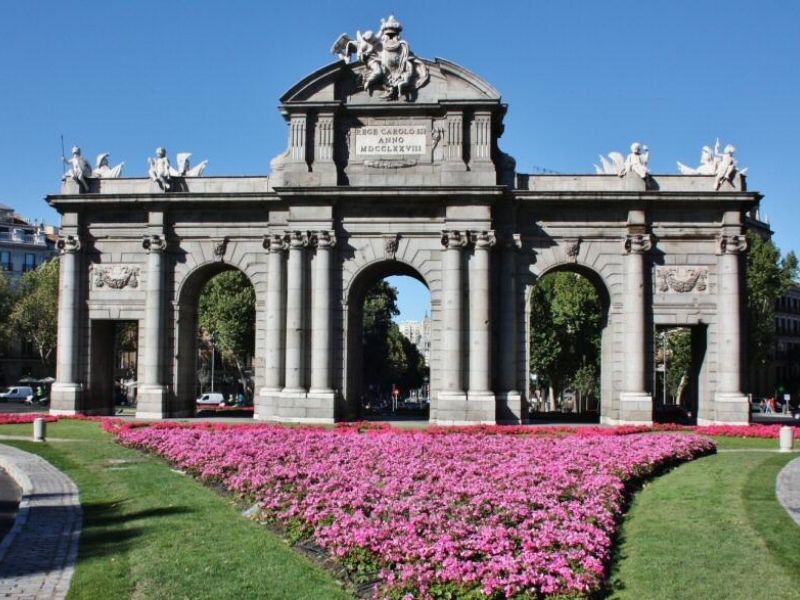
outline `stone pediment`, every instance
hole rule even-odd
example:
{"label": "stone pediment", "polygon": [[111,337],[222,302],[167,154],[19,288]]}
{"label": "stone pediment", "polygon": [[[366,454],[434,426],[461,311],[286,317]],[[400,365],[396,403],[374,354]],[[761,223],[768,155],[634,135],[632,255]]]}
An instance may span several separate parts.
{"label": "stone pediment", "polygon": [[499,103],[501,98],[500,93],[485,80],[456,63],[437,57],[434,61],[420,59],[428,68],[430,79],[428,83],[417,90],[412,100],[408,101],[402,99],[388,100],[375,90],[371,94],[363,89],[363,81],[368,67],[360,63],[347,63],[339,61],[322,68],[300,81],[282,96],[281,101],[285,106],[300,103],[331,103],[351,105],[376,105],[388,107],[401,107],[405,105],[434,104],[454,101]]}
{"label": "stone pediment", "polygon": [[338,185],[362,186],[377,185],[493,185],[513,180],[513,160],[498,149],[497,140],[502,133],[506,109],[497,90],[483,79],[459,65],[443,59],[429,61],[415,58],[415,85],[404,88],[402,94],[390,86],[375,87],[369,80],[377,75],[368,64],[340,61],[324,67],[300,81],[281,98],[281,110],[289,125],[287,150],[272,160],[270,182],[275,188]]}

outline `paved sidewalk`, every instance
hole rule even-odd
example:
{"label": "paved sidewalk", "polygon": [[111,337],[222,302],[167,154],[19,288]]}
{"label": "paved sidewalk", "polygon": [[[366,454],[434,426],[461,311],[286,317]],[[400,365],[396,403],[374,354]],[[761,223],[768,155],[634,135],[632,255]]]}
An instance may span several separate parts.
{"label": "paved sidewalk", "polygon": [[795,458],[782,469],[778,476],[776,486],[776,494],[779,501],[798,525],[800,526],[800,458]]}
{"label": "paved sidewalk", "polygon": [[75,567],[82,521],[82,515],[77,486],[64,474],[38,456],[0,444],[0,467],[7,471],[23,490],[15,525],[0,544],[0,598],[25,599],[61,599],[66,597]]}

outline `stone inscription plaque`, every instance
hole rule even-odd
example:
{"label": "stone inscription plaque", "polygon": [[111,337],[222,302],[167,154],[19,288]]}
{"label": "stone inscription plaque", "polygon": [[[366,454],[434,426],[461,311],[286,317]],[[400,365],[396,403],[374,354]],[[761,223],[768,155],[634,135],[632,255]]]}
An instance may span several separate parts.
{"label": "stone inscription plaque", "polygon": [[397,156],[420,155],[426,153],[426,143],[428,136],[428,128],[421,126],[371,126],[355,129],[355,155],[360,156]]}

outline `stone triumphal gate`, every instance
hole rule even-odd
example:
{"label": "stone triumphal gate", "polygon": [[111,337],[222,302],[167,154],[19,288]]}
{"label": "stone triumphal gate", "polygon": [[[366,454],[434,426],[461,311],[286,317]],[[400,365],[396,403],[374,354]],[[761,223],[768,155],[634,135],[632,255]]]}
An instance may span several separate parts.
{"label": "stone triumphal gate", "polygon": [[253,283],[256,298],[255,413],[259,420],[325,422],[356,416],[362,390],[362,312],[365,292],[379,279],[392,274],[412,275],[427,286],[432,296],[431,420],[439,423],[510,422],[524,420],[529,378],[528,296],[541,275],[568,269],[589,277],[602,295],[605,313],[601,355],[601,419],[609,424],[652,421],[653,347],[656,326],[687,326],[692,332],[698,422],[747,422],[749,405],[742,391],[742,262],[745,214],[757,207],[761,195],[747,191],[730,152],[715,158],[723,168],[686,175],[649,174],[646,151],[635,144],[629,157],[603,161],[608,175],[525,175],[516,173],[514,160],[498,148],[506,108],[498,92],[483,79],[450,61],[417,59],[401,37],[399,24],[391,17],[378,32],[336,42],[344,59],[307,76],[282,97],[281,111],[288,124],[288,149],[273,160],[269,176],[204,177],[171,168],[163,150],[151,162],[150,178],[119,178],[101,173],[68,173],[62,192],[47,199],[62,214],[57,380],[53,387],[51,413],[109,413],[113,407],[113,330],[118,321],[136,321],[139,330],[138,417],[191,416],[197,391],[197,318],[199,293],[211,276],[237,268]]}

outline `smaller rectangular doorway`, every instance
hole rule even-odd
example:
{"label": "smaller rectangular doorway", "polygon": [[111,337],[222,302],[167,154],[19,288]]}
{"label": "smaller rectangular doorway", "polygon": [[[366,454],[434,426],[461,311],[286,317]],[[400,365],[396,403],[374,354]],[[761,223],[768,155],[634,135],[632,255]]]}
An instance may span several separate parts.
{"label": "smaller rectangular doorway", "polygon": [[138,322],[130,320],[105,320],[93,319],[90,324],[91,332],[89,384],[85,397],[83,410],[95,414],[113,414],[122,406],[135,404],[135,399],[138,364]]}
{"label": "smaller rectangular doorway", "polygon": [[703,368],[706,350],[707,325],[691,325],[689,326],[656,326],[654,334],[653,373],[653,421],[660,423],[696,424],[701,400],[703,396]]}

